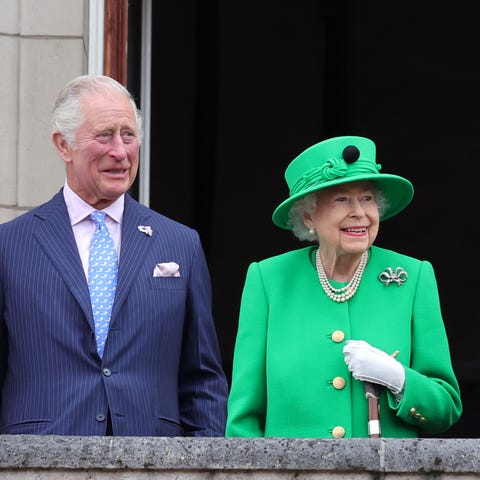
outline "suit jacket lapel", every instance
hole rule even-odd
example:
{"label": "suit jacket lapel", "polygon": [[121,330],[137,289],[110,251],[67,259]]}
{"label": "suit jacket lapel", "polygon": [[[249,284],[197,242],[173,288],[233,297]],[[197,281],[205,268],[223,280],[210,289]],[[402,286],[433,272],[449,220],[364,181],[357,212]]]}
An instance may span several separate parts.
{"label": "suit jacket lapel", "polygon": [[[55,266],[83,310],[89,322],[93,326],[93,318],[87,280],[86,280],[64,200],[62,190],[51,200],[39,208],[35,216],[40,222],[35,232],[35,236],[44,249],[50,260]],[[138,226],[148,226],[150,214],[127,194],[126,196],[122,227],[121,249],[119,265],[119,274],[116,295],[111,318],[111,323],[113,323],[144,261],[146,255],[153,243],[153,236],[159,232],[153,232],[152,237],[138,230]]]}
{"label": "suit jacket lapel", "polygon": [[82,308],[89,322],[93,325],[93,320],[87,281],[84,272],[63,196],[62,190],[49,201],[37,209],[35,216],[39,223],[35,230],[34,235],[43,248],[45,252]]}
{"label": "suit jacket lapel", "polygon": [[148,226],[151,214],[147,212],[145,215],[145,209],[127,194],[125,197],[125,202],[122,226],[121,249],[119,264],[119,270],[117,288],[111,319],[111,323],[113,323],[124,301],[144,262],[147,252],[152,247],[154,235],[159,233],[154,231],[151,237],[139,230],[137,226]]}

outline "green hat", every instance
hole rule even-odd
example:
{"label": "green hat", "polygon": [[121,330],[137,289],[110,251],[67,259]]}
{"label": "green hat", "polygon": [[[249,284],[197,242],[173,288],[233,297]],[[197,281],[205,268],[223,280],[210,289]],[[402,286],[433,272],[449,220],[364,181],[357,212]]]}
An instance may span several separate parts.
{"label": "green hat", "polygon": [[295,158],[288,166],[285,172],[285,178],[290,191],[290,196],[277,207],[272,216],[273,224],[285,229],[291,229],[288,216],[289,211],[295,201],[308,194],[324,188],[355,181],[370,180],[374,181],[384,195],[387,205],[381,216],[380,220],[384,220],[393,216],[405,208],[412,201],[414,190],[410,181],[397,175],[379,173],[382,167],[376,163],[375,156],[376,148],[374,142],[367,138],[355,136],[342,136],[328,139],[318,143],[308,148]]}

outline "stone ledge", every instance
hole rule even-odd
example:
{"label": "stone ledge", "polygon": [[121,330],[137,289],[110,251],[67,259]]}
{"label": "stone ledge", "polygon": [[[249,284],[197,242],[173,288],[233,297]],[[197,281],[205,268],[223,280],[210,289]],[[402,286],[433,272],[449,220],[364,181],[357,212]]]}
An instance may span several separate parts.
{"label": "stone ledge", "polygon": [[102,437],[7,435],[0,435],[0,471],[9,471],[38,469],[81,470],[127,471],[132,470],[157,471],[207,471],[211,472],[246,471],[344,472],[417,473],[439,472],[459,474],[480,474],[480,442],[476,439],[339,439],[240,438],[126,437]]}

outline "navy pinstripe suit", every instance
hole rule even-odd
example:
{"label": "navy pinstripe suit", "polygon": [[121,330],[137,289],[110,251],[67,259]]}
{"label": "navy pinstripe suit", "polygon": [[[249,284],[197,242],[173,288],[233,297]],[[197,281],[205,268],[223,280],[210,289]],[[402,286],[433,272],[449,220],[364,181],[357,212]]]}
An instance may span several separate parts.
{"label": "navy pinstripe suit", "polygon": [[[106,431],[106,414],[110,410],[114,435],[176,436],[223,436],[226,413],[227,384],[222,368],[214,323],[211,314],[210,278],[198,233],[147,208],[126,195],[122,231],[122,242],[117,290],[103,361],[97,354],[88,288],[61,189],[50,201],[9,222],[0,225],[0,434],[104,435]],[[180,264],[181,277],[152,277],[156,263],[171,261]],[[154,233],[150,236],[138,230],[139,225],[150,226]]]}

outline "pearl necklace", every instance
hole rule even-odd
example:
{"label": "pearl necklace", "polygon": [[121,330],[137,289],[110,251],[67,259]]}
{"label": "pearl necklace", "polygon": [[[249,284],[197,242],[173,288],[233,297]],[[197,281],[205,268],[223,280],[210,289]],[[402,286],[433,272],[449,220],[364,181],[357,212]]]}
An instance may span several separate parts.
{"label": "pearl necklace", "polygon": [[325,272],[323,264],[320,255],[320,249],[318,249],[316,255],[316,267],[320,283],[327,296],[335,302],[342,303],[353,297],[358,288],[364,271],[368,260],[368,253],[366,250],[361,256],[360,262],[352,278],[348,284],[341,288],[336,288],[332,286]]}

